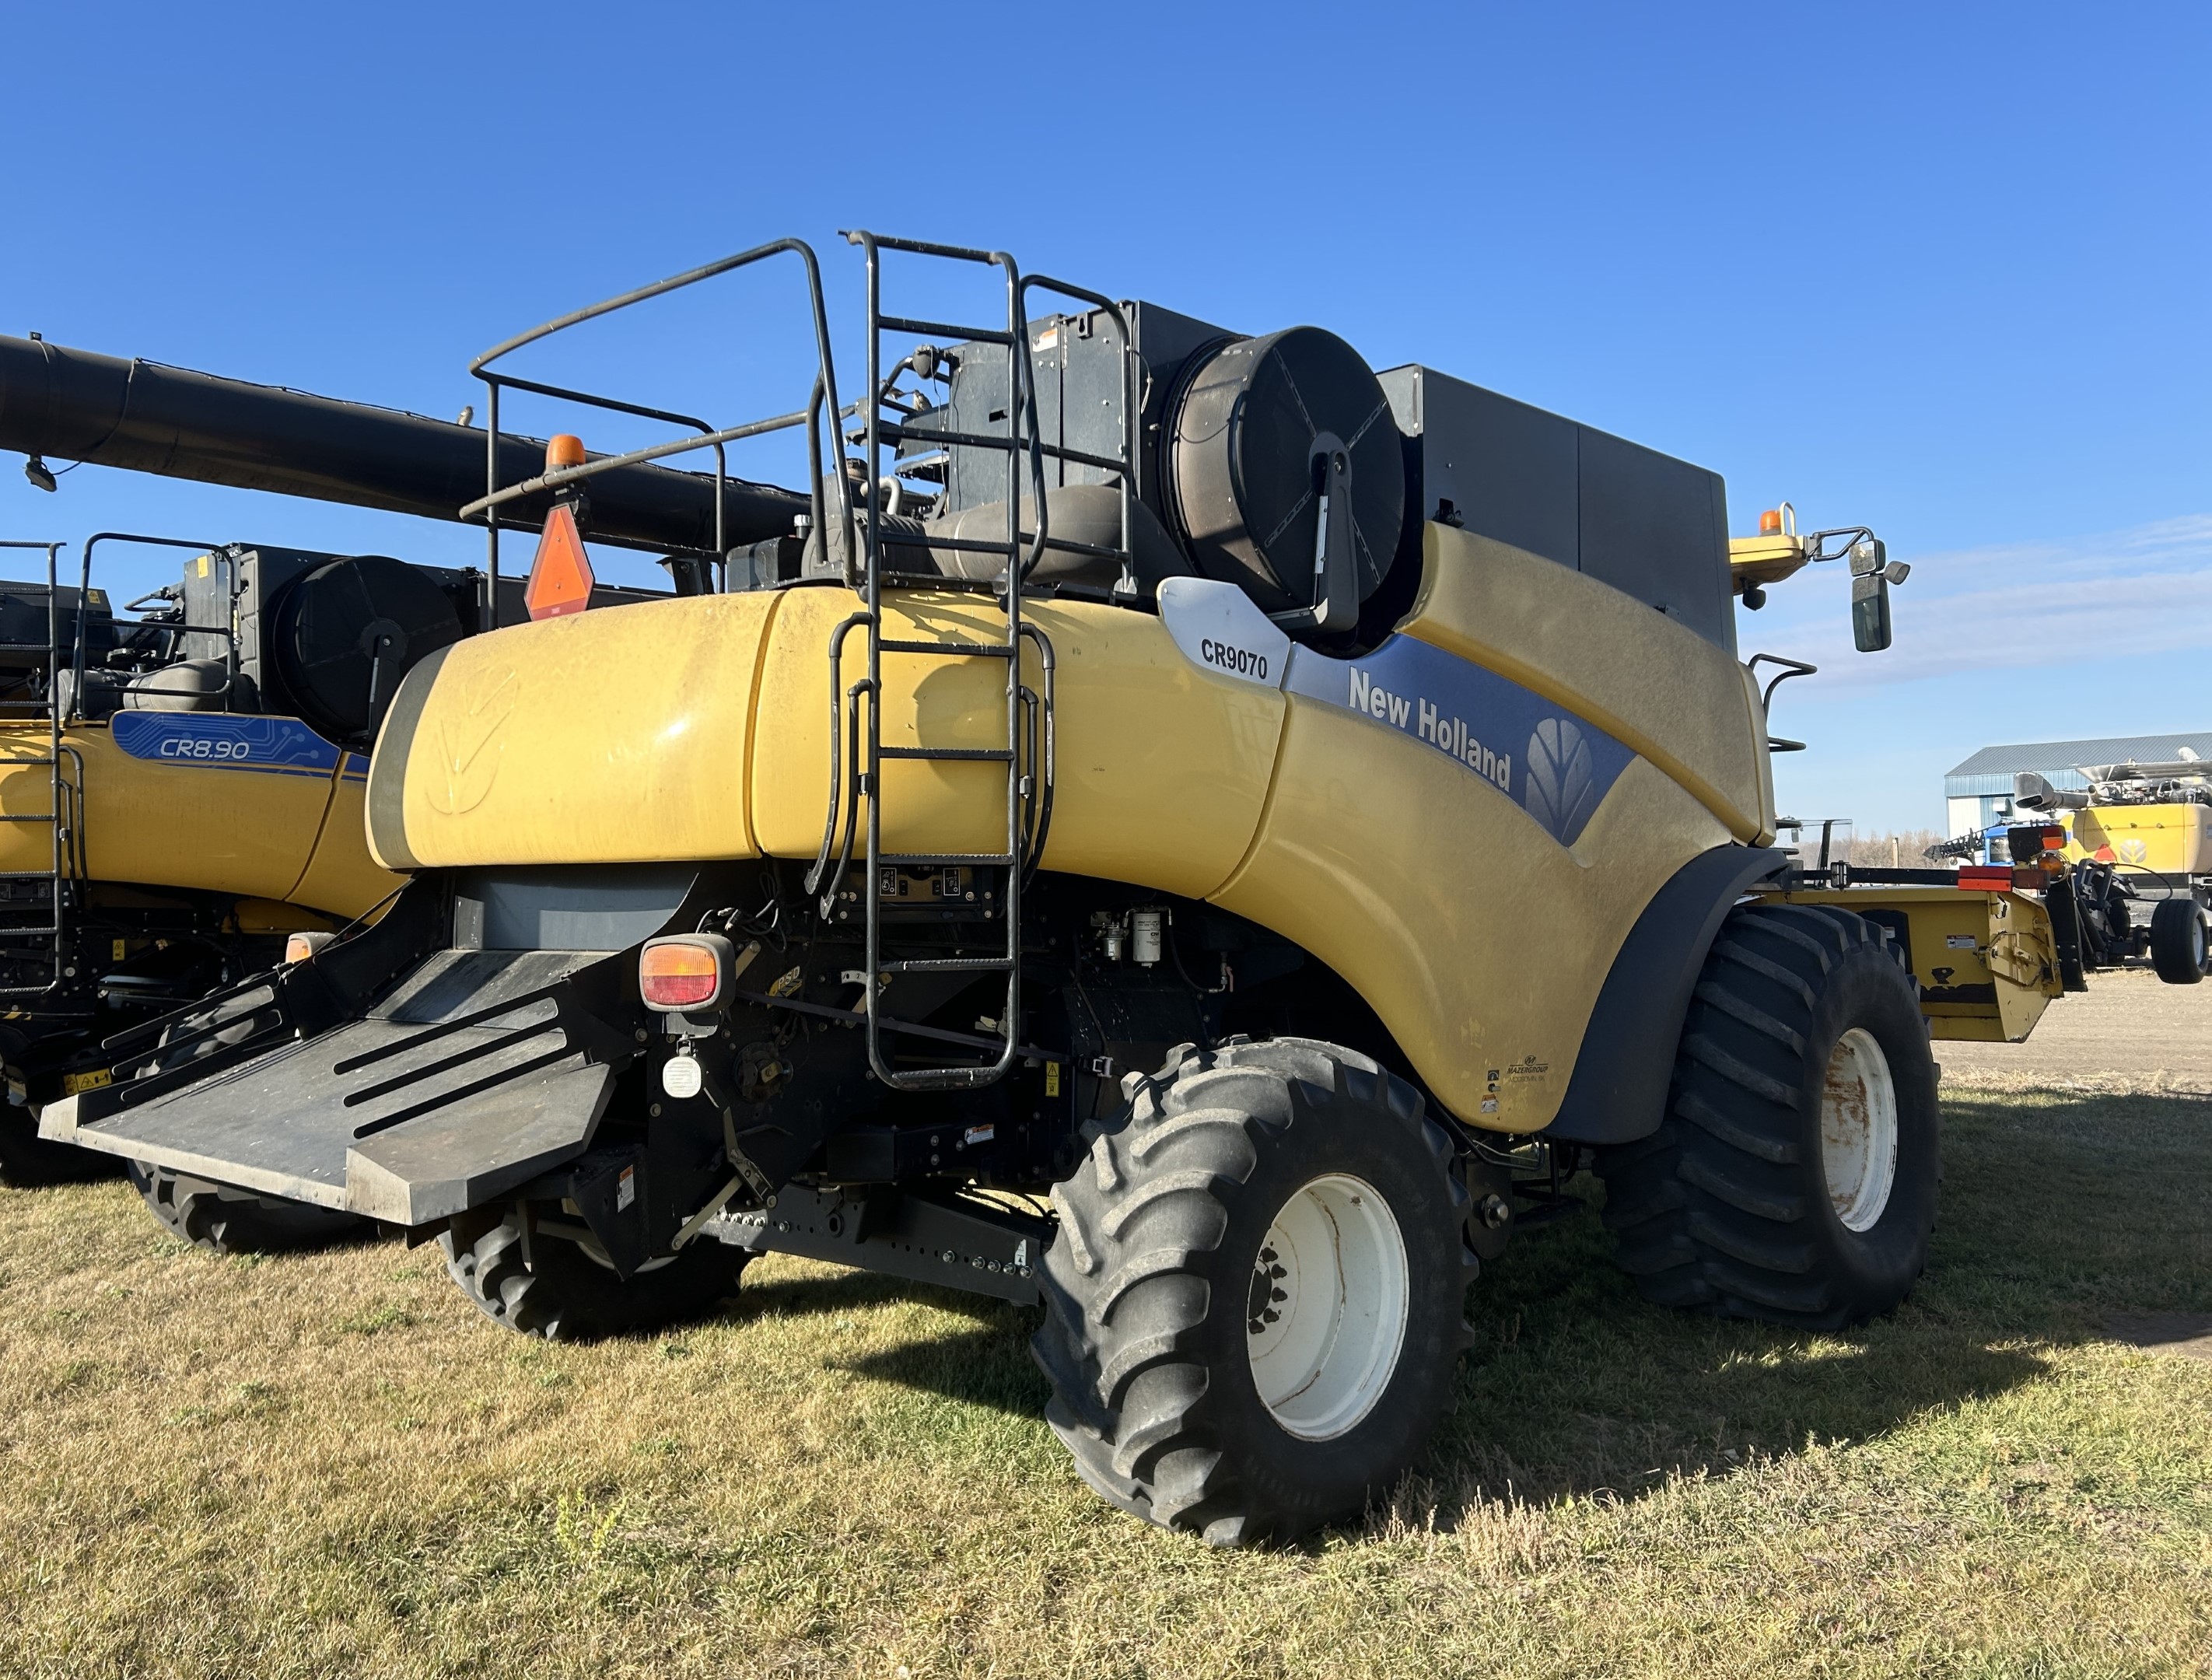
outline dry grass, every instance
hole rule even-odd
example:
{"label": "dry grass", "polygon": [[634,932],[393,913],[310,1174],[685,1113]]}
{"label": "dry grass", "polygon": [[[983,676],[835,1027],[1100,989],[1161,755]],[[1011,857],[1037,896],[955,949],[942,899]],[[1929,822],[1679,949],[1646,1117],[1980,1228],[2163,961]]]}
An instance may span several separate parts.
{"label": "dry grass", "polygon": [[1641,1306],[1611,1269],[1590,1216],[1530,1236],[1473,1297],[1482,1333],[1450,1428],[1391,1511],[1296,1550],[1220,1555],[1117,1518],[1082,1491],[1042,1423],[1024,1313],[784,1261],[759,1267],[726,1316],[675,1337],[569,1348],[528,1345],[477,1320],[427,1252],[381,1245],[258,1263],[212,1261],[165,1240],[120,1187],[0,1193],[0,1671],[11,1675],[748,1675],[2205,1674],[2212,1650],[2212,1365],[2129,1351],[2100,1339],[2106,1312],[2212,1311],[2212,1102],[2173,1097],[1960,1093],[1952,1099],[1943,1222],[1929,1279],[1894,1320],[1840,1337],[1712,1324]]}

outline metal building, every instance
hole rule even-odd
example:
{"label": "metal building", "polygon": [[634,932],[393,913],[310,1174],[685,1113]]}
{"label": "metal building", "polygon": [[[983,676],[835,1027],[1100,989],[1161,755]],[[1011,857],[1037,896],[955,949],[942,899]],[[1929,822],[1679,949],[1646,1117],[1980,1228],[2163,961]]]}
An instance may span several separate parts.
{"label": "metal building", "polygon": [[1954,837],[2008,821],[2014,814],[2012,798],[2015,772],[2037,771],[2060,789],[2085,788],[2089,785],[2078,766],[2186,759],[2212,760],[2212,731],[1986,746],[1954,767],[1944,778],[1948,835]]}

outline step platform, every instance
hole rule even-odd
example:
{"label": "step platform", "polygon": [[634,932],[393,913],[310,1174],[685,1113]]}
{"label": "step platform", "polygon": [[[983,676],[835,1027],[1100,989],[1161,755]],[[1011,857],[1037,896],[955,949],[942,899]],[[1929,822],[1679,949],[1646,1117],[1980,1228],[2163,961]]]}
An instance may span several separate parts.
{"label": "step platform", "polygon": [[[45,1107],[39,1121],[41,1137],[139,1160],[262,1194],[348,1211],[400,1227],[418,1227],[493,1199],[587,1147],[609,1102],[615,1071],[588,1057],[558,1020],[556,1000],[538,994],[608,953],[534,951],[447,951],[435,953],[399,983],[368,1018],[280,1047],[222,1073],[79,1124],[84,1093]],[[457,1028],[448,1025],[513,999],[514,1008]]]}

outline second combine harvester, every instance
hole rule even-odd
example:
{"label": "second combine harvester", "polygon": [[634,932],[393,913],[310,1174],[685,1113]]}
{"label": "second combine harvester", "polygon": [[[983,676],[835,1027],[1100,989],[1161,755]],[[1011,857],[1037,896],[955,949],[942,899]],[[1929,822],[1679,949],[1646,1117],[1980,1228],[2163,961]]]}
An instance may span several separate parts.
{"label": "second combine harvester", "polygon": [[[1030,276],[1000,254],[855,235],[867,259],[866,390],[842,408],[813,253],[784,240],[567,317],[479,358],[495,439],[508,354],[612,310],[771,259],[805,270],[816,373],[788,414],[662,445],[668,453],[786,429],[805,435],[815,470],[790,528],[691,571],[687,599],[580,613],[594,478],[661,452],[591,460],[558,440],[542,475],[501,473],[468,512],[494,526],[524,497],[551,498],[532,586],[538,620],[452,644],[411,671],[384,721],[366,793],[372,849],[412,883],[379,922],[119,1047],[115,1081],[47,1111],[48,1135],[440,1236],[456,1280],[495,1320],[544,1336],[664,1321],[726,1291],[750,1254],[778,1250],[1042,1306],[1051,1421],[1091,1487],[1123,1509],[1219,1543],[1290,1535],[1356,1512],[1414,1460],[1450,1397],[1470,1282],[1509,1239],[1520,1184],[1595,1165],[1626,1264],[1655,1300],[1804,1326],[1842,1326],[1894,1306],[1923,1269],[1936,1198],[1937,1102],[1929,1033],[2017,1038],[2058,986],[2047,918],[2027,893],[1920,886],[1884,922],[1784,871],[1761,693],[1737,657],[1723,484],[1714,474],[1417,366],[1376,374],[1344,341],[1310,327],[1254,337]],[[886,311],[881,271],[890,254],[990,273],[1004,319],[965,330]],[[1887,641],[1881,557],[1869,539],[1855,560],[1863,647]]]}

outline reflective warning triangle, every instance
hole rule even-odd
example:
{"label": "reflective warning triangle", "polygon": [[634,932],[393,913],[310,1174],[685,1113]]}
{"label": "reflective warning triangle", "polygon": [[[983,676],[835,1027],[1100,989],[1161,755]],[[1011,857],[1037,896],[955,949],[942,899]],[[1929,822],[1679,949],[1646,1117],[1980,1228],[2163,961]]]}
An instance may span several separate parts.
{"label": "reflective warning triangle", "polygon": [[546,517],[525,592],[525,601],[532,620],[548,618],[582,611],[588,606],[594,577],[573,512],[568,506],[556,504]]}

